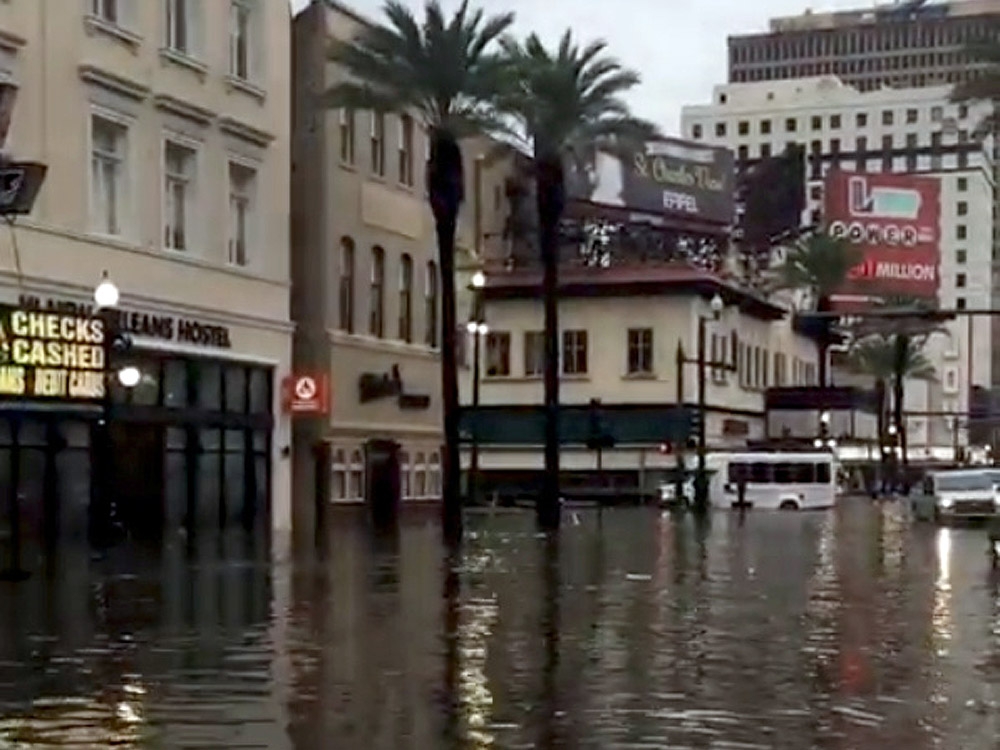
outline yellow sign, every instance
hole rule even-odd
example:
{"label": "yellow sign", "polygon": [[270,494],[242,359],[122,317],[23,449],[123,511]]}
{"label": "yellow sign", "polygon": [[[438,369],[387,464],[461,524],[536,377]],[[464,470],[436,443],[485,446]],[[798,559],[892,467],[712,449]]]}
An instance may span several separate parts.
{"label": "yellow sign", "polygon": [[90,318],[51,312],[8,309],[3,309],[0,319],[0,396],[32,398],[82,400],[101,399],[105,394],[106,357],[104,320],[98,318]]}

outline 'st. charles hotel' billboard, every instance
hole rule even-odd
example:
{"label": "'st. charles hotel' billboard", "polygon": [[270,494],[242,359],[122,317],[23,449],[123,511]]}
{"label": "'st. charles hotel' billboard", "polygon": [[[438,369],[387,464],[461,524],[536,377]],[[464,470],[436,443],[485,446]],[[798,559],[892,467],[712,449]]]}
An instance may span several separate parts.
{"label": "'st. charles hotel' billboard", "polygon": [[834,237],[843,238],[861,249],[863,260],[853,269],[841,296],[844,301],[876,297],[897,296],[935,300],[938,294],[941,232],[940,180],[936,177],[905,174],[861,173],[833,170],[826,177],[824,217],[828,233]]}
{"label": "'st. charles hotel' billboard", "polygon": [[725,226],[731,225],[733,220],[735,172],[733,154],[728,149],[669,138],[663,138],[645,143],[644,148],[628,156],[598,153],[591,162],[573,167],[567,175],[567,191],[570,198],[637,213],[650,214]]}

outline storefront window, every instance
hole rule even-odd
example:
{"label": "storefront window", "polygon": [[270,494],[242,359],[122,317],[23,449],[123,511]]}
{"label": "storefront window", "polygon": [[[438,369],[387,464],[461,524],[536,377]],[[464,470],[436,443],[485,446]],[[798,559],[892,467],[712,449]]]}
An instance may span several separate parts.
{"label": "storefront window", "polygon": [[335,501],[343,500],[347,498],[347,476],[348,468],[345,462],[345,453],[342,449],[338,449],[333,452],[331,466],[331,499]]}
{"label": "storefront window", "polygon": [[423,453],[417,453],[415,458],[414,475],[414,497],[422,497],[426,496],[427,486],[427,482],[425,458]]}
{"label": "storefront window", "polygon": [[253,368],[250,373],[249,393],[250,401],[249,409],[251,413],[258,414],[269,414],[271,410],[270,379],[270,371],[260,368]]}
{"label": "storefront window", "polygon": [[427,495],[434,497],[438,497],[441,492],[441,484],[440,461],[437,452],[430,455],[428,465],[427,476],[428,490]]}
{"label": "storefront window", "polygon": [[349,492],[349,499],[355,500],[364,498],[364,459],[361,451],[356,450],[352,453],[350,469]]}
{"label": "storefront window", "polygon": [[140,368],[141,376],[139,383],[129,391],[129,400],[132,404],[144,406],[157,406],[159,401],[160,375],[159,363],[153,362],[144,362],[136,365]]}
{"label": "storefront window", "polygon": [[187,406],[188,400],[188,362],[180,360],[168,360],[164,365],[164,405],[170,408],[178,408]]}
{"label": "storefront window", "polygon": [[239,523],[245,511],[244,500],[246,488],[246,433],[239,430],[226,430],[225,435],[225,451],[223,471],[226,523],[231,524]]}
{"label": "storefront window", "polygon": [[409,454],[406,452],[400,452],[399,457],[400,483],[400,497],[405,499],[411,497],[411,487],[410,464]]}
{"label": "storefront window", "polygon": [[201,452],[198,458],[198,484],[196,516],[200,525],[206,528],[218,526],[220,494],[222,482],[220,455],[222,434],[220,430],[212,429],[204,429],[199,432]]}
{"label": "storefront window", "polygon": [[187,457],[186,453],[187,441],[187,430],[177,427],[167,427],[165,441],[164,492],[165,524],[168,530],[180,528],[185,522],[187,511],[188,485]]}
{"label": "storefront window", "polygon": [[221,411],[221,381],[222,369],[217,363],[201,362],[198,366],[198,408],[210,411]]}
{"label": "storefront window", "polygon": [[245,413],[247,409],[247,377],[246,370],[243,366],[229,365],[225,371],[225,411],[233,413]]}

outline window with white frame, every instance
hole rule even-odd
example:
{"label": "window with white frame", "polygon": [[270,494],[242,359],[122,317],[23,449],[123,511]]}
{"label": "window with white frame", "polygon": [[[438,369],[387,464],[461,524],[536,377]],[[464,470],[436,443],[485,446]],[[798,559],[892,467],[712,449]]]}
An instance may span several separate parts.
{"label": "window with white frame", "polygon": [[383,113],[371,112],[370,144],[371,172],[380,177],[385,175],[385,116]]}
{"label": "window with white frame", "polygon": [[427,493],[427,468],[425,462],[425,457],[423,453],[417,452],[415,458],[413,470],[414,475],[413,497],[425,497]]}
{"label": "window with white frame", "polygon": [[409,453],[404,451],[399,453],[400,489],[400,497],[406,499],[412,497],[411,472]]}
{"label": "window with white frame", "polygon": [[249,80],[251,76],[251,39],[254,4],[252,0],[230,0],[230,60],[229,71],[231,76],[243,80]]}
{"label": "window with white frame", "polygon": [[427,472],[427,496],[432,497],[439,497],[441,493],[441,465],[438,453],[431,453],[428,459]]}
{"label": "window with white frame", "polygon": [[345,451],[342,449],[338,449],[333,452],[331,467],[331,499],[335,501],[342,501],[347,499],[348,479],[348,467],[346,460]]}
{"label": "window with white frame", "polygon": [[194,183],[196,163],[196,153],[193,149],[169,140],[164,143],[164,248],[179,251],[189,250],[191,242],[192,206],[194,195]]}
{"label": "window with white frame", "polygon": [[195,50],[195,41],[197,18],[198,0],[162,0],[164,5],[165,36],[164,43],[167,48],[185,55],[192,55]]}
{"label": "window with white frame", "polygon": [[127,161],[128,129],[123,123],[94,114],[91,119],[91,187],[92,227],[95,231],[109,235],[123,235],[123,211],[126,192],[125,186]]}
{"label": "window with white frame", "polygon": [[122,0],[91,0],[91,13],[94,17],[113,25],[120,25],[122,20],[121,16],[123,10],[121,6]]}
{"label": "window with white frame", "polygon": [[344,164],[353,165],[355,162],[355,125],[356,119],[354,110],[350,109],[342,108],[339,115],[340,159]]}
{"label": "window with white frame", "polygon": [[408,115],[402,115],[399,120],[398,170],[400,183],[411,187],[414,183],[413,149],[414,131],[414,119]]}
{"label": "window with white frame", "polygon": [[364,458],[361,450],[354,450],[351,455],[351,459],[348,468],[348,499],[355,500],[364,499]]}
{"label": "window with white frame", "polygon": [[229,203],[230,223],[228,245],[228,264],[243,267],[247,266],[250,260],[249,243],[254,206],[254,199],[257,175],[254,169],[244,164],[229,162]]}
{"label": "window with white frame", "polygon": [[433,261],[428,261],[425,268],[424,302],[425,342],[430,348],[436,348],[438,343],[438,273],[437,264]]}

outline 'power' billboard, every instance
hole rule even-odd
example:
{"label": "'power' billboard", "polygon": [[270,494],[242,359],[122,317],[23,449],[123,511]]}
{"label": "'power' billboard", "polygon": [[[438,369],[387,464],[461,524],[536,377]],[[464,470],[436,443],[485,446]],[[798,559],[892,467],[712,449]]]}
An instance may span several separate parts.
{"label": "'power' billboard", "polygon": [[849,273],[849,281],[842,291],[845,296],[936,298],[939,286],[940,242],[940,183],[938,178],[906,174],[856,173],[833,170],[826,177],[824,216],[828,233],[834,237],[843,238],[862,249],[864,260]]}

